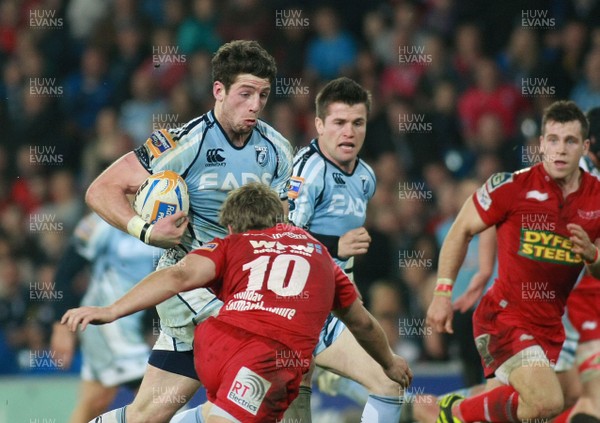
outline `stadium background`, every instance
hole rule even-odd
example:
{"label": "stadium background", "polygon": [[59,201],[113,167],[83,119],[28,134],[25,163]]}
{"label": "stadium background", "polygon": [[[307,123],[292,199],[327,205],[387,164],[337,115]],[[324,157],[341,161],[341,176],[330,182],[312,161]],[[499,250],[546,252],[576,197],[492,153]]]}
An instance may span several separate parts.
{"label": "stadium background", "polygon": [[[77,221],[87,211],[82,197],[91,180],[110,162],[145,141],[153,129],[177,127],[212,107],[210,57],[223,42],[240,38],[257,40],[276,58],[279,72],[263,117],[291,141],[296,151],[314,137],[314,96],[325,81],[343,75],[351,76],[373,93],[374,103],[362,156],[373,166],[378,178],[377,192],[369,207],[367,227],[374,239],[368,255],[356,259],[357,282],[372,312],[383,323],[397,351],[406,356],[418,372],[412,390],[442,392],[473,378],[473,374],[463,374],[457,342],[434,335],[423,323],[434,282],[438,247],[464,197],[493,172],[529,166],[540,159],[537,139],[542,109],[555,99],[574,99],[584,111],[600,104],[600,0],[503,1],[489,2],[470,0],[372,1],[149,0],[0,0],[0,411],[0,422],[65,421],[76,396],[77,366],[65,373],[48,347],[52,316],[51,301],[77,301],[58,288],[53,278],[56,264]],[[345,408],[350,403],[318,395],[313,402],[321,411],[314,421],[332,421],[332,410]],[[158,330],[158,318],[149,312],[147,319],[149,343]],[[461,279],[466,282],[478,267],[472,256]],[[84,293],[88,274],[77,278],[77,293]]]}

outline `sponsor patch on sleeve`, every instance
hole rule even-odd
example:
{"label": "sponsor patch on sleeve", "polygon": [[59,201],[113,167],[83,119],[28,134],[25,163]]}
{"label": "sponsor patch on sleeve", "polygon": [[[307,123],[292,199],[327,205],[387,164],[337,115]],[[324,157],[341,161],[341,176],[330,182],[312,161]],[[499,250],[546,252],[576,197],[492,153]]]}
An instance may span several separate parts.
{"label": "sponsor patch on sleeve", "polygon": [[151,154],[153,159],[158,157],[168,150],[174,148],[176,144],[171,135],[166,129],[162,129],[152,133],[145,143],[148,150]]}
{"label": "sponsor patch on sleeve", "polygon": [[492,201],[487,189],[487,184],[485,184],[479,188],[476,193],[476,197],[477,201],[482,208],[487,211],[488,211],[491,205]]}
{"label": "sponsor patch on sleeve", "polygon": [[206,243],[196,249],[200,250],[211,251],[215,250],[218,246],[220,244],[213,242],[211,243]]}
{"label": "sponsor patch on sleeve", "polygon": [[294,176],[290,178],[290,179],[288,187],[288,198],[295,199],[298,197],[302,186],[304,182],[304,178],[295,176]]}

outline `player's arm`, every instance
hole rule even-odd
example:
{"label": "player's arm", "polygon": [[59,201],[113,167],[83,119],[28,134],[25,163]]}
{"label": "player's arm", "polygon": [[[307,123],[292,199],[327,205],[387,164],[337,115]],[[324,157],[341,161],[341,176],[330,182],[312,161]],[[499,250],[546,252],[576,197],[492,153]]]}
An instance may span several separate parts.
{"label": "player's arm", "polygon": [[62,316],[69,307],[76,306],[78,298],[74,291],[72,282],[74,277],[89,264],[88,260],[77,252],[75,245],[71,242],[58,263],[55,275],[56,287],[56,291],[64,293],[63,300],[50,303],[53,308],[53,313],[57,319],[52,328],[50,343],[51,350],[55,352],[59,363],[62,363],[61,368],[66,369],[70,368],[75,349],[76,341],[75,335],[69,331],[65,326],[60,324],[58,320],[58,316]]}
{"label": "player's arm", "polygon": [[473,236],[485,230],[488,226],[481,218],[474,203],[474,199],[470,197],[465,202],[455,221],[451,227],[442,245],[439,258],[438,273],[438,281],[432,302],[427,313],[427,323],[439,332],[453,333],[452,326],[453,311],[451,301],[452,285],[465,258],[468,246]]}
{"label": "player's arm", "polygon": [[388,339],[380,325],[374,317],[368,311],[357,298],[349,307],[341,309],[335,310],[334,313],[339,319],[343,321],[359,343],[371,357],[381,365],[388,377],[397,382],[405,388],[410,384],[413,375],[406,361],[401,357],[394,354],[389,345]]}
{"label": "player's arm", "polygon": [[[138,238],[145,242],[141,233],[145,222],[135,213],[127,197],[128,194],[135,194],[138,188],[150,174],[138,160],[134,152],[129,152],[114,163],[95,179],[87,190],[85,198],[88,205],[105,220],[113,226]],[[185,231],[186,221],[176,223],[179,219],[185,216],[184,212],[179,212],[160,220],[152,226],[148,243],[161,247],[171,247],[178,244],[181,237]]]}
{"label": "player's arm", "polygon": [[155,271],[146,277],[112,305],[105,307],[82,307],[69,310],[62,318],[61,323],[66,324],[71,331],[76,331],[78,325],[81,324],[81,330],[85,329],[88,324],[98,324],[109,323],[117,319],[156,305],[165,300],[179,293],[207,285],[216,277],[215,263],[210,259],[196,254],[190,254],[173,266]]}
{"label": "player's arm", "polygon": [[571,234],[570,239],[573,244],[572,251],[580,255],[583,259],[586,265],[587,269],[594,278],[600,278],[600,252],[599,254],[600,239],[596,239],[593,243],[584,229],[580,225],[574,224],[568,224],[567,228]]}
{"label": "player's arm", "polygon": [[487,283],[492,275],[496,258],[496,231],[495,227],[490,227],[479,234],[478,263],[478,270],[473,276],[465,293],[456,299],[454,303],[454,309],[459,310],[463,313],[472,308],[480,297]]}

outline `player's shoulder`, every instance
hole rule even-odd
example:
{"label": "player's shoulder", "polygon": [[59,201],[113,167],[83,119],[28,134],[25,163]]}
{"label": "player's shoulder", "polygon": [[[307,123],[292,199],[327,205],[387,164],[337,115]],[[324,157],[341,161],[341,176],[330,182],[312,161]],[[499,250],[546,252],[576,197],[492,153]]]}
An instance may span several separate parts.
{"label": "player's shoulder", "polygon": [[314,139],[309,145],[300,149],[294,158],[293,164],[294,170],[293,175],[312,175],[313,178],[315,173],[322,173],[326,168],[326,161],[324,157],[320,152]]}
{"label": "player's shoulder", "polygon": [[374,171],[370,165],[363,160],[363,159],[359,157],[358,160],[357,167],[362,171],[370,176],[375,183],[376,180],[376,176]]}
{"label": "player's shoulder", "polygon": [[266,122],[262,120],[258,119],[255,129],[263,139],[272,144],[276,149],[284,151],[287,154],[292,155],[292,147],[289,141],[279,132]]}

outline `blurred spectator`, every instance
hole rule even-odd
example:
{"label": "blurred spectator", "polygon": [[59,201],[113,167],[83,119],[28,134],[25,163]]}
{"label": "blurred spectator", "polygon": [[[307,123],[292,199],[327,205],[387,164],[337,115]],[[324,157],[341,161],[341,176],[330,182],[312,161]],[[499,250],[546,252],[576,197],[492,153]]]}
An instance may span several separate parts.
{"label": "blurred spectator", "polygon": [[95,135],[85,149],[82,157],[83,163],[82,167],[84,174],[82,182],[82,187],[87,187],[97,175],[117,159],[129,151],[133,150],[133,143],[131,139],[121,128],[118,122],[119,116],[116,110],[112,108],[105,108],[100,111],[96,120]]}
{"label": "blurred spectator", "polygon": [[4,56],[7,56],[13,53],[16,46],[17,36],[17,30],[19,18],[19,14],[18,3],[14,1],[2,1],[0,4],[0,63],[4,62]]}
{"label": "blurred spectator", "polygon": [[177,35],[177,42],[184,54],[191,54],[197,51],[206,51],[214,54],[222,42],[216,31],[217,24],[216,7],[214,0],[192,0],[192,15],[185,19],[179,27]]}
{"label": "blurred spectator", "polygon": [[133,142],[136,147],[142,145],[146,140],[154,129],[154,123],[159,121],[166,117],[167,107],[166,102],[159,97],[156,82],[149,71],[141,70],[135,73],[132,78],[131,83],[132,98],[124,103],[121,108],[121,113],[120,124],[124,131],[132,138]]}
{"label": "blurred spectator", "polygon": [[579,80],[571,93],[570,97],[584,112],[600,105],[600,48],[596,48],[588,53],[585,60],[583,76]]}
{"label": "blurred spectator", "polygon": [[137,67],[141,64],[145,56],[146,52],[144,44],[144,33],[140,27],[140,23],[135,21],[125,21],[117,24],[115,40],[116,51],[110,63],[109,70],[109,79],[114,87],[113,104],[119,107],[125,100],[131,96],[130,86],[132,75]]}
{"label": "blurred spectator", "polygon": [[479,60],[483,55],[483,34],[480,28],[474,23],[463,23],[456,28],[454,35],[454,48],[452,62],[455,70],[462,80],[462,86],[469,84],[475,67]]}
{"label": "blurred spectator", "polygon": [[78,43],[83,45],[96,27],[94,26],[109,14],[111,2],[108,0],[71,0],[67,5],[66,18],[71,37]]}
{"label": "blurred spectator", "polygon": [[479,60],[475,67],[475,85],[467,90],[458,100],[458,112],[463,128],[463,135],[468,143],[475,135],[480,119],[483,115],[490,114],[496,115],[501,120],[503,130],[505,135],[511,137],[516,134],[518,119],[529,109],[529,105],[515,86],[502,82],[495,62],[487,58]]}
{"label": "blurred spectator", "polygon": [[457,16],[454,0],[431,0],[426,2],[426,9],[423,23],[426,28],[440,34],[445,38],[450,38],[454,29],[456,24]]}
{"label": "blurred spectator", "polygon": [[[193,100],[201,110],[205,110],[201,106],[207,102],[213,102],[212,91],[211,55],[206,52],[199,51],[191,54],[187,63],[189,73],[185,77],[186,90]],[[208,104],[207,111],[212,106]]]}
{"label": "blurred spectator", "polygon": [[275,15],[268,10],[263,2],[259,0],[232,0],[225,3],[223,9],[223,15],[227,18],[221,20],[218,25],[218,32],[224,40],[233,40],[237,39],[256,40],[262,44],[268,41],[270,34],[270,29],[275,27]]}
{"label": "blurred spectator", "polygon": [[537,33],[521,26],[515,26],[511,34],[509,42],[505,50],[498,55],[498,61],[499,67],[508,82],[512,82],[515,86],[521,86],[523,83],[523,79],[531,77],[538,76],[536,70],[539,65],[540,59],[540,47]]}
{"label": "blurred spectator", "polygon": [[174,40],[173,31],[166,27],[158,27],[152,32],[151,39],[151,49],[152,55],[146,59],[136,71],[145,72],[151,75],[158,90],[158,94],[163,98],[167,97],[171,89],[184,79],[187,71],[187,67],[188,55],[183,54],[179,46],[175,44]]}
{"label": "blurred spectator", "polygon": [[336,11],[329,7],[321,7],[315,11],[313,20],[316,36],[310,40],[307,48],[306,69],[310,75],[323,80],[331,79],[343,75],[349,74],[355,62],[357,51],[355,43],[352,36],[340,27],[339,17]]}
{"label": "blurred spectator", "polygon": [[71,74],[64,82],[63,108],[73,135],[79,139],[89,137],[99,111],[110,103],[113,92],[113,88],[107,76],[107,58],[105,52],[93,46],[89,46],[84,50],[81,60],[81,68],[76,72]]}

